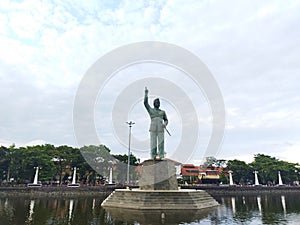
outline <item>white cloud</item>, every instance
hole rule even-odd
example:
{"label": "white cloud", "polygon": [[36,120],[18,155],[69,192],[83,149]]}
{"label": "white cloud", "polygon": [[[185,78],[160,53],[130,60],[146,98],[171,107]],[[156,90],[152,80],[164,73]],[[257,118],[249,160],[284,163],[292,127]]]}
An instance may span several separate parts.
{"label": "white cloud", "polygon": [[22,38],[26,39],[27,38],[31,39],[35,39],[40,27],[39,26],[39,22],[36,21],[34,17],[29,13],[31,12],[15,12],[11,14],[9,21],[9,25],[13,33],[19,37]]}
{"label": "white cloud", "polygon": [[234,159],[246,162],[246,163],[250,163],[254,161],[254,154],[242,154],[238,155],[232,155],[229,157],[223,158],[226,160],[234,160]]}
{"label": "white cloud", "polygon": [[[102,55],[119,46],[137,41],[156,40],[170,42],[186,48],[198,55],[209,66],[221,88],[227,109],[227,133],[220,156],[238,155],[237,152],[251,153],[261,151],[266,147],[263,143],[294,142],[299,136],[297,132],[300,127],[299,81],[298,83],[300,53],[299,9],[300,3],[296,1],[283,2],[279,1],[245,1],[241,2],[231,1],[222,2],[216,1],[203,2],[197,1],[133,1],[108,2],[90,1],[46,1],[31,0],[13,3],[6,0],[1,0],[0,5],[0,97],[3,107],[0,134],[1,139],[14,140],[24,143],[36,139],[42,139],[62,143],[64,139],[47,126],[54,123],[56,128],[72,136],[72,105],[77,86],[86,70]],[[205,128],[205,137],[209,132],[210,116],[204,101],[195,103],[201,115],[200,122]],[[189,93],[192,99],[197,99],[198,94],[188,83],[181,79],[183,90]],[[122,88],[126,83],[126,78],[120,78],[118,88]],[[66,137],[66,144],[73,144],[74,140],[70,137]],[[25,130],[34,130],[29,132],[25,136]],[[37,135],[36,128],[41,135]]]}
{"label": "white cloud", "polygon": [[281,148],[283,148],[282,151],[278,152],[272,155],[275,157],[281,160],[282,160],[294,163],[300,163],[299,158],[300,160],[300,143],[298,142],[297,142],[293,144],[286,144]]}
{"label": "white cloud", "polygon": [[0,35],[7,35],[8,30],[7,25],[7,16],[5,14],[1,13],[0,14]]}

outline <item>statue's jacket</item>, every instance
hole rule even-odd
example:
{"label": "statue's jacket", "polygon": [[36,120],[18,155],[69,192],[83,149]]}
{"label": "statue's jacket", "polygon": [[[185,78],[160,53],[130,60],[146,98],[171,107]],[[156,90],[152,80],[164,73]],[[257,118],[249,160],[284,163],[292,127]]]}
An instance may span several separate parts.
{"label": "statue's jacket", "polygon": [[145,96],[144,103],[146,109],[147,109],[149,116],[150,114],[151,122],[149,131],[152,132],[164,132],[164,121],[168,119],[167,118],[166,114],[164,110],[157,109],[155,108],[151,108],[149,104],[148,103],[148,98],[149,97]]}

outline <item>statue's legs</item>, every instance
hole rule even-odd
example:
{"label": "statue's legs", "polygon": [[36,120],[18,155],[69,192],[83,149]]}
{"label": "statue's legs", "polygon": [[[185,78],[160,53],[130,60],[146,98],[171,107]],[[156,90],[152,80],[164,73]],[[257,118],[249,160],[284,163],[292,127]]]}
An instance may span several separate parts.
{"label": "statue's legs", "polygon": [[150,155],[151,153],[151,159],[155,159],[157,154],[157,132],[150,132],[150,146],[151,150]]}
{"label": "statue's legs", "polygon": [[164,132],[158,132],[157,138],[158,142],[158,146],[159,156],[160,159],[164,159],[165,156],[164,151]]}

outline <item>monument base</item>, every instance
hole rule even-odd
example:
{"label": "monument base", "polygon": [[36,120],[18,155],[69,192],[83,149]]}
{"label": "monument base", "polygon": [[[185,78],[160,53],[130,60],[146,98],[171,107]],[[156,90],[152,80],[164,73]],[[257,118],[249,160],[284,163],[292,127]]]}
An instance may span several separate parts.
{"label": "monument base", "polygon": [[210,207],[219,206],[218,202],[213,198],[206,192],[202,190],[175,190],[177,191],[171,190],[167,191],[161,190],[144,190],[134,189],[130,190],[126,189],[117,189],[112,193],[102,202],[101,206],[106,207],[111,207],[131,209],[158,209],[156,210],[164,209],[177,210],[190,209],[188,210],[197,209],[202,209]]}
{"label": "monument base", "polygon": [[142,167],[141,178],[139,181],[139,186],[141,190],[178,190],[178,184],[176,176],[176,171],[175,166],[173,161],[167,160],[146,160],[145,162],[144,160]]}
{"label": "monument base", "polygon": [[174,162],[167,160],[147,160],[143,162],[141,177],[139,183],[141,188],[137,189],[117,189],[104,200],[101,205],[104,207],[109,207],[130,209],[149,210],[147,209],[156,210],[189,210],[193,209],[195,210],[218,206],[218,202],[206,192],[202,190],[178,190],[178,186]]}

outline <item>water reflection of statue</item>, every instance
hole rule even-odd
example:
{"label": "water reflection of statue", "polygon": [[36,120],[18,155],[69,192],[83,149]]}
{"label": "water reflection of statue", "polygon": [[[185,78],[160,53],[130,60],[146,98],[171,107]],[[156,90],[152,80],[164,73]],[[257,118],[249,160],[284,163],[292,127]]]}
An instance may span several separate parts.
{"label": "water reflection of statue", "polygon": [[[168,124],[168,120],[165,111],[159,109],[160,105],[160,102],[158,98],[153,101],[154,108],[151,108],[148,103],[148,92],[149,92],[147,88],[145,88],[144,105],[148,112],[151,119],[151,123],[149,131],[150,133],[150,144],[151,150],[150,154],[152,159],[156,159],[157,155],[161,159],[163,159],[165,155],[164,152],[164,129],[167,125]],[[157,151],[158,148],[158,153]]]}

